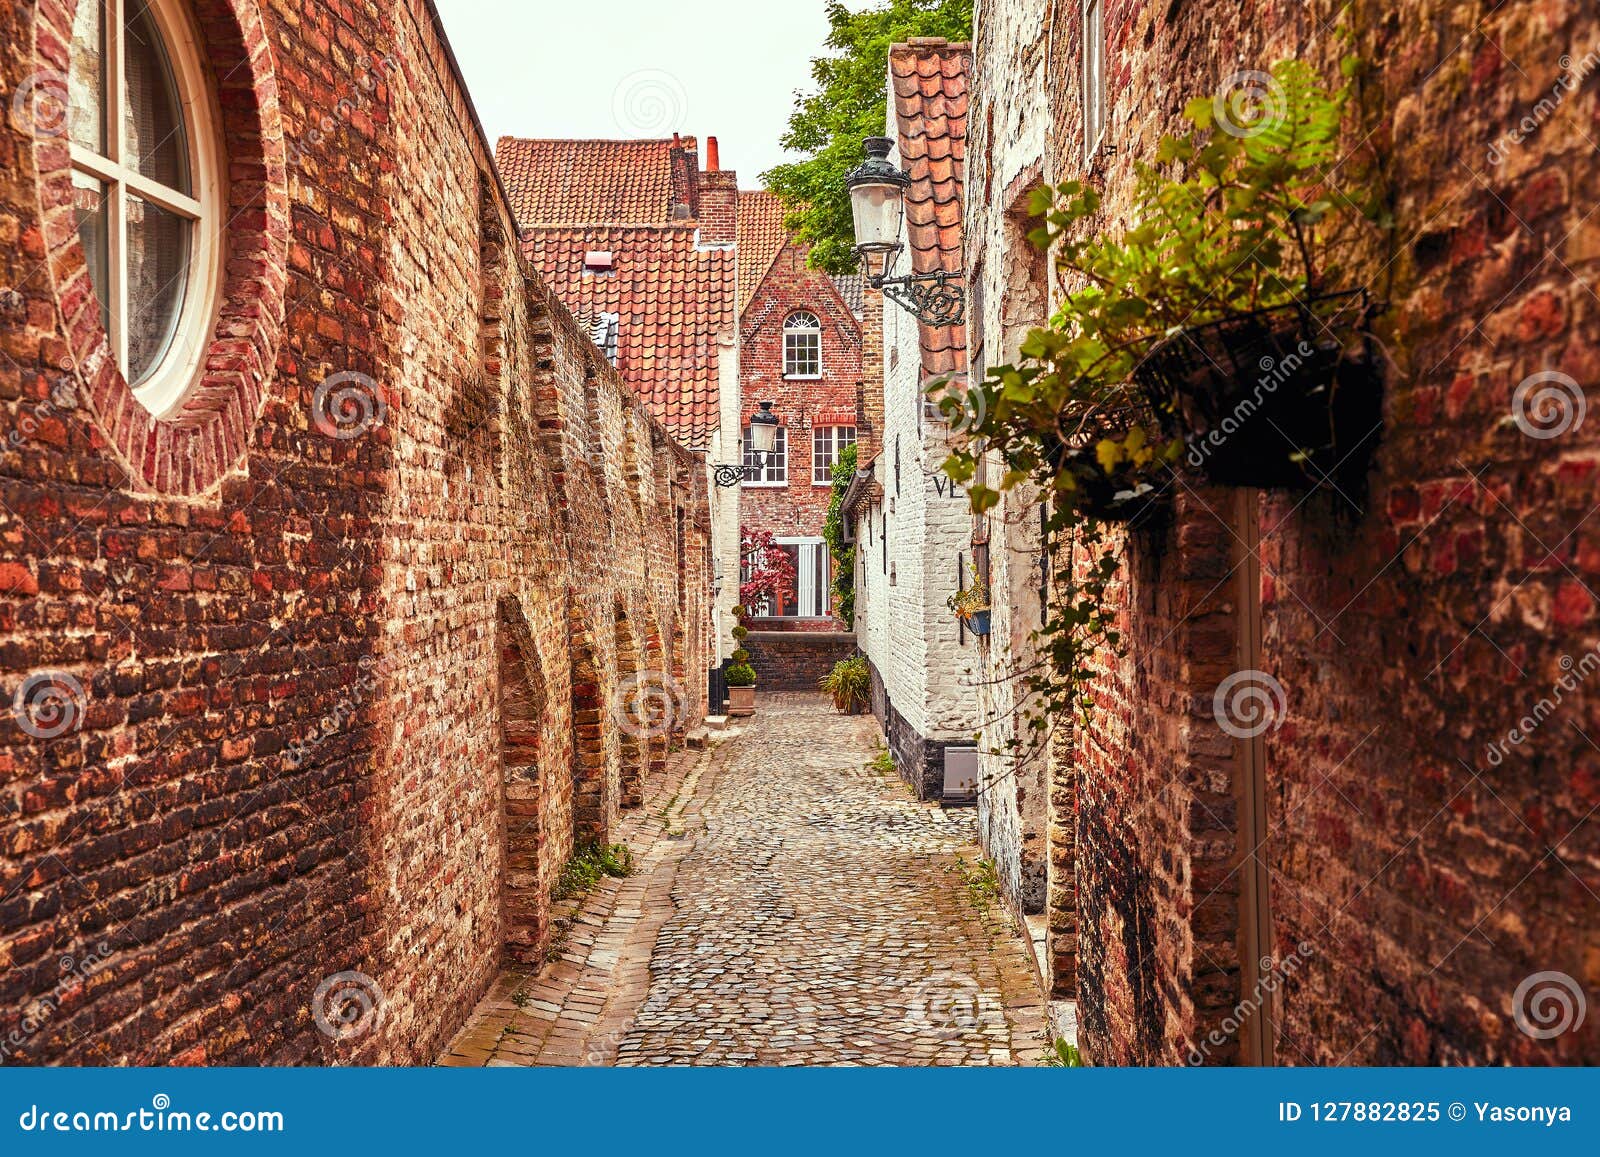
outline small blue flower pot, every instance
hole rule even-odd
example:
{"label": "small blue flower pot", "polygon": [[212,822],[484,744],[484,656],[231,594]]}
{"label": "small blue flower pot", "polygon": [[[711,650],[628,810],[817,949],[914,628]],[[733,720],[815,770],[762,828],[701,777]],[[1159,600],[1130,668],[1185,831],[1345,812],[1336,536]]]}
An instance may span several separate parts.
{"label": "small blue flower pot", "polygon": [[990,633],[990,610],[982,610],[971,613],[966,620],[966,626],[971,633],[978,637],[987,637]]}

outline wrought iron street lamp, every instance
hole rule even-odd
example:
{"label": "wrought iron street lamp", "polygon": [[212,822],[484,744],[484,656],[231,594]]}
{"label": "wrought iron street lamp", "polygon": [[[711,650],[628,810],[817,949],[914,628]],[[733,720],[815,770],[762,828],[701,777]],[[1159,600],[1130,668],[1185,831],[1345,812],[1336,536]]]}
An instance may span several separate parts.
{"label": "wrought iron street lamp", "polygon": [[[887,137],[870,137],[863,140],[867,159],[845,177],[851,200],[857,254],[867,283],[930,326],[958,325],[964,320],[965,296],[961,286],[963,272],[942,270],[891,278],[884,275],[901,247],[900,236],[904,213],[904,198],[911,178],[887,159],[894,143]],[[881,256],[883,273],[872,272],[873,259]]]}
{"label": "wrought iron street lamp", "polygon": [[[775,452],[780,419],[772,412],[773,402],[760,402],[760,410],[750,418],[750,450],[755,456],[757,466],[763,465],[768,455]],[[720,464],[713,467],[714,483],[721,488],[740,484],[745,478],[745,468],[742,464]]]}

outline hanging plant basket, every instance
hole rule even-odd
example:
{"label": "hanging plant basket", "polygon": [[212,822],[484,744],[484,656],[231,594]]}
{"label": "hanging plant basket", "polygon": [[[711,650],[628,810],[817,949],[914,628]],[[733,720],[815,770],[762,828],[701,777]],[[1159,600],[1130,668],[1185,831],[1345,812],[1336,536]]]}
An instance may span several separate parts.
{"label": "hanging plant basket", "polygon": [[1255,488],[1308,488],[1336,475],[1348,477],[1363,474],[1381,423],[1381,366],[1370,323],[1377,312],[1365,289],[1312,297],[1285,305],[1229,317],[1177,333],[1152,347],[1134,371],[1134,380],[1149,397],[1165,435],[1185,441],[1185,463],[1212,483]]}
{"label": "hanging plant basket", "polygon": [[1094,447],[1088,444],[1070,447],[1057,443],[1048,456],[1055,473],[1070,472],[1077,483],[1070,500],[1083,513],[1099,521],[1136,526],[1145,522],[1158,506],[1165,488],[1159,484],[1164,474],[1161,469],[1124,467],[1107,474],[1099,461]]}

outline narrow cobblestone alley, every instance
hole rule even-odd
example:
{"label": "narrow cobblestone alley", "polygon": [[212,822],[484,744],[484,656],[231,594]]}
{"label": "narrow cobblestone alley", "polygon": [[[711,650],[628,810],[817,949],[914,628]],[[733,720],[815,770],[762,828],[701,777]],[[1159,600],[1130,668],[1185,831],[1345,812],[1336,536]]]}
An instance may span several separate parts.
{"label": "narrow cobblestone alley", "polygon": [[853,1064],[1005,1065],[1038,1063],[1045,1050],[1043,1003],[1028,950],[980,875],[972,811],[919,803],[896,777],[871,768],[879,733],[871,717],[839,717],[817,697],[765,695],[755,718],[675,757],[643,808],[626,817],[618,834],[637,858],[633,876],[606,880],[566,914],[571,922],[550,963],[536,975],[508,972],[480,1005],[441,1062],[449,1065]]}

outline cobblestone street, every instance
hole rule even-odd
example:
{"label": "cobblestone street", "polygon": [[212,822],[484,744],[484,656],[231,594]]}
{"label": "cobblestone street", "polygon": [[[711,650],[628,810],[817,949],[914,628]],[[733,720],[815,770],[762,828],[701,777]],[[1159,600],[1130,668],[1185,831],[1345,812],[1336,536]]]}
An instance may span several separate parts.
{"label": "cobblestone street", "polygon": [[1043,1003],[1028,950],[979,872],[972,811],[919,803],[897,778],[869,768],[879,734],[871,717],[840,717],[816,697],[764,695],[757,716],[712,737],[708,747],[678,754],[642,809],[628,814],[618,832],[637,857],[633,876],[606,880],[566,914],[572,921],[551,962],[538,975],[506,974],[441,1059],[450,1065],[867,1064],[1005,1065],[1038,1063],[1045,1049]]}

